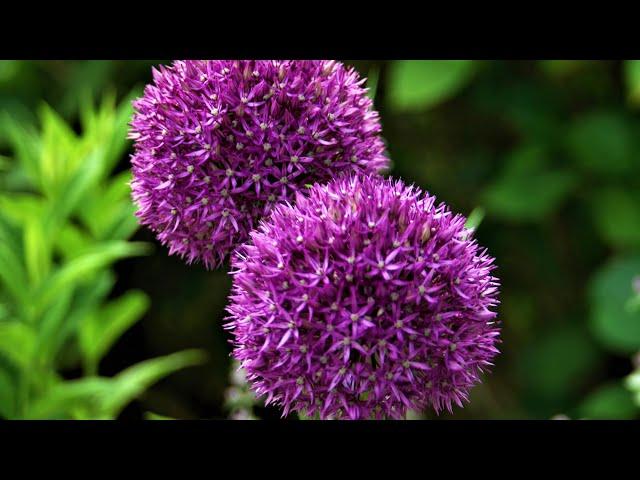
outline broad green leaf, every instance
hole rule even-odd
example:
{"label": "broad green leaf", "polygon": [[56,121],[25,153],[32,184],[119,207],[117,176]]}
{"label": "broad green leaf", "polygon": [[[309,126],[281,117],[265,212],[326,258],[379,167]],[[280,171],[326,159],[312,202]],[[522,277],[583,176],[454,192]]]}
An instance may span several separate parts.
{"label": "broad green leaf", "polygon": [[36,217],[32,217],[27,222],[24,231],[24,251],[27,270],[30,279],[31,285],[35,286],[39,285],[43,278],[49,273],[51,265],[51,247],[49,239],[44,232],[41,219]]}
{"label": "broad green leaf", "polygon": [[636,107],[640,105],[640,60],[628,60],[624,62],[624,76],[627,92],[627,97],[628,101],[631,105]]}
{"label": "broad green leaf", "polygon": [[530,341],[524,350],[518,357],[518,379],[530,398],[534,399],[540,405],[546,405],[552,408],[557,408],[557,404],[566,400],[583,388],[587,379],[597,371],[599,360],[598,352],[585,329],[579,326],[573,326],[561,327],[555,326],[537,340]]}
{"label": "broad green leaf", "polygon": [[616,382],[601,386],[586,397],[578,409],[578,417],[590,419],[632,419],[636,417],[640,411],[634,404],[632,393],[620,382]]}
{"label": "broad green leaf", "polygon": [[475,68],[474,62],[467,60],[411,60],[407,61],[396,61],[391,65],[389,89],[389,101],[392,107],[398,110],[420,110],[432,107],[454,96],[460,89],[466,85],[471,78]]}
{"label": "broad green leaf", "polygon": [[81,323],[79,334],[80,345],[84,355],[91,366],[90,370],[95,370],[98,363],[122,334],[137,322],[147,309],[149,305],[148,297],[140,291],[130,291],[104,306],[99,311],[87,317],[85,321]]}
{"label": "broad green leaf", "polygon": [[15,321],[10,322],[0,322],[0,354],[11,361],[15,365],[22,369],[28,369],[35,352],[36,338],[36,333],[28,325]]}
{"label": "broad green leaf", "polygon": [[577,184],[577,178],[573,173],[567,170],[555,168],[549,164],[549,155],[543,148],[536,146],[526,146],[518,149],[505,159],[505,167],[492,184],[488,186],[484,193],[484,200],[488,211],[494,215],[505,219],[518,222],[539,221],[552,213],[571,192]]}
{"label": "broad green leaf", "polygon": [[197,350],[187,350],[161,357],[141,362],[121,372],[113,379],[114,383],[112,387],[102,400],[102,408],[108,415],[116,417],[124,407],[156,382],[174,372],[190,366],[198,365],[204,362],[206,358],[204,352]]}
{"label": "broad green leaf", "polygon": [[84,280],[88,276],[120,259],[144,254],[147,250],[146,244],[117,241],[99,243],[83,254],[71,260],[49,276],[38,290],[35,298],[37,307],[35,311],[39,311],[66,289],[74,288],[76,284]]}
{"label": "broad green leaf", "polygon": [[605,347],[614,352],[622,354],[631,354],[640,350],[640,312],[634,311],[627,308],[628,300],[636,294],[633,290],[633,281],[640,273],[640,256],[635,256],[614,259],[605,265],[593,275],[589,287],[589,299],[591,308],[590,325],[596,339]]}
{"label": "broad green leaf", "polygon": [[640,368],[625,378],[625,386],[631,391],[634,396],[634,399],[636,406],[640,407]]}
{"label": "broad green leaf", "polygon": [[621,248],[629,248],[640,247],[640,191],[626,190],[622,187],[609,187],[595,192],[591,201],[595,224],[600,235],[610,246]]}
{"label": "broad green leaf", "polygon": [[621,174],[631,171],[637,163],[637,152],[635,148],[635,134],[631,127],[630,121],[622,115],[608,112],[594,112],[579,117],[570,125],[566,138],[566,146],[570,157],[576,165],[586,171],[604,175]]}

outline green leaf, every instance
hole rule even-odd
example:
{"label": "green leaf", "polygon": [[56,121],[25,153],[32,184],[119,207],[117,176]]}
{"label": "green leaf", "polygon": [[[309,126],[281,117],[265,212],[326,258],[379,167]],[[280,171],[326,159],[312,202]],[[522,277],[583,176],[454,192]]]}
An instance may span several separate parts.
{"label": "green leaf", "polygon": [[3,235],[1,221],[0,224],[0,285],[4,285],[7,292],[11,294],[14,300],[19,304],[26,305],[29,286],[26,272],[16,247],[10,244],[9,236]]}
{"label": "green leaf", "polygon": [[578,409],[578,417],[590,419],[633,419],[638,415],[639,411],[634,403],[632,393],[620,382],[614,382],[602,386],[587,396]]}
{"label": "green leaf", "polygon": [[162,415],[152,412],[148,411],[150,412],[145,412],[144,416],[145,420],[175,420],[177,419],[171,417]]}
{"label": "green leaf", "polygon": [[36,311],[41,311],[50,301],[58,296],[65,290],[74,288],[76,284],[84,280],[88,276],[120,259],[144,254],[147,250],[146,244],[140,243],[132,243],[120,241],[110,241],[98,244],[83,254],[71,260],[49,276],[38,290],[35,297],[37,306]]}
{"label": "green leaf", "polygon": [[0,118],[0,126],[6,135],[18,161],[31,181],[36,186],[41,187],[40,169],[39,164],[41,145],[41,140],[39,136],[30,129],[22,125],[17,121],[12,118],[5,112]]}
{"label": "green leaf", "polygon": [[137,229],[137,220],[134,214],[135,208],[130,199],[131,191],[129,183],[131,178],[130,172],[126,171],[113,178],[105,188],[100,189],[100,195],[92,195],[83,203],[83,207],[79,212],[83,222],[97,239],[114,238],[109,235],[126,221]]}
{"label": "green leaf", "polygon": [[626,173],[632,170],[636,162],[636,156],[634,134],[629,121],[622,115],[606,112],[594,112],[578,118],[570,125],[566,138],[566,146],[570,157],[576,165],[586,171],[607,176]]}
{"label": "green leaf", "polygon": [[35,353],[36,335],[32,328],[25,324],[15,321],[10,322],[0,322],[0,355],[2,355],[18,367],[22,369],[28,369]]}
{"label": "green leaf", "polygon": [[523,387],[527,392],[527,396],[533,399],[539,406],[545,405],[556,410],[558,404],[566,400],[583,388],[586,380],[597,371],[599,359],[598,352],[585,329],[578,326],[567,326],[565,327],[555,327],[537,340],[530,341],[524,350],[518,357],[518,377]]}
{"label": "green leaf", "polygon": [[77,140],[76,135],[63,119],[52,108],[45,104],[40,108],[40,115],[42,126],[42,147],[39,160],[39,169],[41,177],[41,184],[45,192],[51,195],[58,191],[67,178],[77,169],[79,159],[77,155]]}
{"label": "green leaf", "polygon": [[366,85],[367,89],[367,96],[373,101],[375,101],[379,79],[380,70],[378,66],[374,65],[369,71]]}
{"label": "green leaf", "polygon": [[49,239],[45,234],[40,217],[31,217],[27,223],[24,232],[24,251],[27,270],[32,286],[37,286],[48,275],[51,265],[51,248]]}
{"label": "green leaf", "polygon": [[125,406],[156,382],[174,372],[190,366],[194,366],[203,363],[206,359],[206,355],[201,351],[195,350],[184,351],[145,361],[128,368],[113,378],[114,383],[108,395],[104,395],[102,409],[110,415],[116,417]]}
{"label": "green leaf", "polygon": [[63,187],[48,205],[48,209],[45,215],[45,232],[52,234],[58,231],[64,225],[68,218],[75,210],[80,205],[86,194],[96,187],[102,171],[103,149],[97,148],[91,151],[87,156],[82,159],[82,164],[70,177],[65,183]]}
{"label": "green leaf", "polygon": [[628,60],[624,62],[624,78],[627,91],[627,98],[630,105],[637,107],[640,105],[640,60]]}
{"label": "green leaf", "polygon": [[10,374],[0,367],[0,418],[10,419],[13,418],[15,407],[15,396],[16,398],[15,384]]}
{"label": "green leaf", "polygon": [[485,215],[485,210],[481,207],[475,207],[469,215],[465,224],[465,228],[470,229],[475,231],[478,227],[482,221]]}
{"label": "green leaf", "polygon": [[101,405],[102,398],[108,395],[113,386],[112,380],[108,378],[94,377],[88,377],[83,379],[61,382],[49,389],[33,402],[25,414],[25,419],[67,419],[74,418],[74,411],[79,410],[83,412],[82,417],[98,419],[105,418]]}
{"label": "green leaf", "polygon": [[455,95],[460,89],[466,85],[471,78],[475,68],[474,62],[467,60],[412,60],[410,61],[396,61],[391,66],[389,90],[389,99],[391,106],[395,109],[404,111],[427,109],[447,100]]}
{"label": "green leaf", "polygon": [[483,197],[487,209],[491,214],[504,219],[518,222],[539,221],[552,213],[572,191],[577,183],[577,178],[573,173],[567,170],[553,168],[548,165],[548,154],[544,149],[538,146],[525,146],[513,151],[505,161],[505,166],[503,172],[497,176],[495,182],[488,186]]}
{"label": "green leaf", "polygon": [[79,337],[80,345],[87,362],[90,366],[89,371],[95,371],[99,362],[120,336],[140,319],[149,306],[149,299],[142,291],[130,291],[105,306],[93,315],[88,316],[80,326]]}
{"label": "green leaf", "polygon": [[594,220],[599,234],[610,246],[621,248],[627,248],[640,247],[640,192],[627,190],[621,188],[609,187],[596,192],[591,201]]}
{"label": "green leaf", "polygon": [[605,347],[614,352],[622,354],[631,354],[640,350],[640,312],[634,311],[627,308],[628,300],[635,295],[632,284],[634,278],[640,274],[640,256],[618,258],[612,260],[594,274],[589,284],[589,300],[591,308],[590,325],[596,339]]}
{"label": "green leaf", "polygon": [[32,194],[26,194],[13,192],[9,194],[0,194],[0,211],[10,222],[23,226],[27,223],[28,219],[35,218],[44,218],[44,203],[42,198]]}

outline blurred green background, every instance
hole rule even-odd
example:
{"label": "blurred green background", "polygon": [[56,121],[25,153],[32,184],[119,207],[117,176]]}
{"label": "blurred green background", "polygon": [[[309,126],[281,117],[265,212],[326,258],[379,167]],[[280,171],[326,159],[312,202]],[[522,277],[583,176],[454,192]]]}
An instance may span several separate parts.
{"label": "blurred green background", "polygon": [[[497,260],[501,289],[502,350],[494,368],[472,392],[469,406],[438,418],[506,419],[591,418],[640,418],[640,373],[632,374],[640,359],[640,62],[627,61],[346,61],[367,77],[393,163],[391,174],[427,189],[459,212],[481,221],[476,236]],[[228,337],[221,326],[230,280],[224,271],[208,272],[169,256],[146,229],[137,229],[128,192],[130,142],[125,140],[131,100],[151,78],[151,66],[168,60],[149,61],[0,61],[0,416],[11,418],[224,418],[279,418],[279,411],[254,405],[240,378],[230,374]],[[411,418],[435,418],[427,412]],[[100,165],[96,174],[87,165]]]}

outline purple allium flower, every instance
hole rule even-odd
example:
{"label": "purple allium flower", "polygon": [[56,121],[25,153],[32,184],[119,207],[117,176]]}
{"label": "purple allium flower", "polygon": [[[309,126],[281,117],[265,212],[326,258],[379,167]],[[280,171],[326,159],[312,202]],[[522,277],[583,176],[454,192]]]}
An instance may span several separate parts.
{"label": "purple allium flower", "polygon": [[401,182],[379,177],[348,175],[310,189],[307,196],[297,193],[295,207],[287,203],[276,207],[232,257],[233,283],[227,327],[234,336],[234,356],[246,370],[249,383],[258,395],[266,395],[266,403],[283,405],[285,415],[291,410],[327,418],[402,418],[408,409],[423,410],[430,405],[437,412],[468,399],[468,392],[497,353],[499,331],[492,308],[497,305],[498,280],[491,275],[495,260],[476,244],[463,216],[452,214],[445,204],[436,205],[435,198]]}
{"label": "purple allium flower", "polygon": [[170,254],[177,253],[189,263],[200,259],[208,269],[220,266],[235,246],[248,239],[248,233],[278,200],[293,199],[293,194],[308,184],[326,181],[344,170],[374,174],[388,166],[378,115],[362,86],[364,81],[356,72],[335,61],[212,61],[176,61],[172,66],[153,71],[154,83],[147,86],[143,96],[134,102],[136,112],[131,123],[130,137],[135,140],[132,189],[141,223],[148,226],[169,249]]}

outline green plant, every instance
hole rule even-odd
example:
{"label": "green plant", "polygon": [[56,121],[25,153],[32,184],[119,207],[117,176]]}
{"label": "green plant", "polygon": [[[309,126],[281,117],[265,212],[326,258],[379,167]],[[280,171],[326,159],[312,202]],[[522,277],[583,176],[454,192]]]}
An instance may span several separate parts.
{"label": "green plant", "polygon": [[[116,298],[108,298],[116,279],[111,267],[118,260],[148,252],[147,244],[127,241],[138,227],[129,195],[129,172],[113,174],[113,170],[127,148],[126,133],[131,110],[130,96],[117,106],[113,95],[107,95],[97,110],[88,99],[80,103],[80,136],[51,107],[43,106],[40,111],[41,131],[27,127],[5,113],[0,119],[0,127],[9,140],[14,158],[0,162],[0,416],[7,418],[42,418],[105,419],[117,417],[124,407],[158,380],[179,369],[202,362],[204,356],[198,351],[185,351],[142,362],[126,369],[113,377],[98,376],[100,362],[121,335],[140,319],[149,306],[149,300],[142,291],[129,291]],[[82,366],[83,376],[67,380],[61,373]]]}

